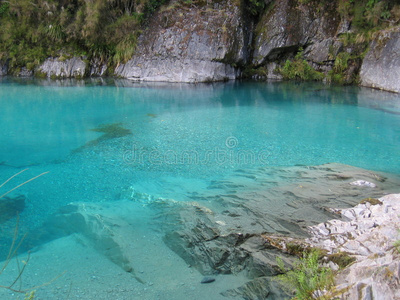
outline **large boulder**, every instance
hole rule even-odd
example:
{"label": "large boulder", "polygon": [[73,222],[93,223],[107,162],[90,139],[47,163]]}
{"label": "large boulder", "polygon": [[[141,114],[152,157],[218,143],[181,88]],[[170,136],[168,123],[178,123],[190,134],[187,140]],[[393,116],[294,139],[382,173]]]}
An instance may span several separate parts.
{"label": "large boulder", "polygon": [[177,1],[171,1],[170,6],[161,10],[152,18],[148,27],[139,38],[136,53],[126,64],[119,65],[115,71],[116,75],[134,80],[149,81],[180,82],[197,82],[218,81],[236,78],[238,74],[235,66],[244,64],[248,56],[247,51],[251,31],[248,27],[242,13],[242,9],[237,1],[229,0],[222,4],[186,7]]}
{"label": "large boulder", "polygon": [[361,85],[374,88],[396,92],[400,92],[400,27],[398,27],[389,31],[382,32],[378,37],[371,42],[370,49],[364,58],[360,73]]}
{"label": "large boulder", "polygon": [[85,76],[87,69],[87,64],[84,60],[84,58],[78,57],[74,57],[67,59],[55,58],[51,57],[46,59],[43,64],[39,66],[36,72],[50,78],[81,78]]}

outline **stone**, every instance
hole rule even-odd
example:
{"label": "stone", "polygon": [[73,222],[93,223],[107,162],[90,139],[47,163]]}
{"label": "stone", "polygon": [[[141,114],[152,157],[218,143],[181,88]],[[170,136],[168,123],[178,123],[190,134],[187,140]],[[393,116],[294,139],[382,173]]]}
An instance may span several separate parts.
{"label": "stone", "polygon": [[115,70],[115,75],[137,81],[187,82],[191,83],[228,80],[237,78],[240,74],[235,66],[245,64],[248,57],[248,47],[250,42],[251,26],[242,15],[242,8],[236,1],[231,0],[217,9],[206,5],[202,7],[193,5],[189,10],[179,5],[172,9],[166,8],[155,14],[148,27],[138,39],[137,51],[127,63],[119,65]]}
{"label": "stone", "polygon": [[324,5],[317,11],[313,6],[306,3],[300,4],[296,1],[282,0],[277,0],[272,8],[266,10],[266,12],[261,18],[257,26],[256,31],[253,59],[253,64],[257,65],[264,64],[271,61],[277,61],[279,57],[288,53],[295,54],[300,47],[312,45],[309,51],[312,58],[315,54],[316,62],[327,60],[328,56],[329,46],[333,44],[332,38],[335,36],[340,20],[337,12],[334,3]]}
{"label": "stone", "polygon": [[364,187],[369,187],[374,188],[376,187],[376,183],[375,185],[374,183],[363,180],[357,180],[355,181],[350,183],[350,185]]}
{"label": "stone", "polygon": [[[238,170],[220,181],[213,181],[199,194],[186,194],[187,201],[178,201],[152,196],[132,187],[122,191],[119,200],[96,203],[73,203],[61,209],[41,228],[33,230],[27,237],[27,242],[34,246],[70,234],[84,235],[96,249],[124,270],[133,274],[139,281],[151,276],[151,272],[135,274],[137,251],[134,244],[138,237],[137,229],[138,208],[145,209],[144,215],[152,213],[146,222],[164,236],[157,246],[173,251],[182,264],[206,277],[213,277],[219,274],[239,274],[246,282],[221,293],[241,299],[285,299],[281,291],[275,287],[273,277],[281,273],[277,260],[279,256],[288,269],[294,262],[294,255],[298,255],[311,245],[325,248],[329,254],[345,250],[357,257],[367,259],[371,256],[389,253],[399,222],[398,197],[393,195],[380,198],[377,205],[360,204],[354,208],[336,209],[333,214],[325,207],[348,207],[356,204],[367,197],[378,197],[382,191],[398,190],[398,178],[387,174],[379,189],[360,189],[350,188],[349,183],[360,177],[371,182],[381,174],[340,164],[327,164],[319,166],[272,167],[247,170]],[[378,262],[372,261],[367,265],[360,262],[358,266],[365,276]],[[347,210],[352,210],[353,220],[339,219]],[[384,212],[384,206],[393,207],[380,222],[378,215]],[[392,260],[385,256],[379,256],[379,264],[389,264]],[[149,240],[149,249],[142,247],[147,254],[155,240]],[[390,231],[385,222],[396,225]],[[388,238],[379,243],[384,233]],[[348,270],[351,276],[359,272]],[[156,261],[157,268],[163,261]],[[384,230],[380,235],[378,230]],[[146,243],[146,238],[140,244]],[[376,293],[373,285],[372,292]]]}
{"label": "stone", "polygon": [[98,77],[105,76],[108,68],[107,66],[107,62],[101,60],[97,58],[95,58],[91,60],[89,70],[89,76],[92,77]]}
{"label": "stone", "polygon": [[[320,224],[310,228],[311,236],[308,240],[312,245],[322,247],[332,254],[338,249],[354,256],[357,260],[346,268],[340,271],[336,279],[336,291],[343,290],[343,299],[400,299],[400,264],[398,260],[400,253],[393,245],[399,240],[398,228],[400,228],[400,194],[391,194],[380,198],[375,205],[362,203],[353,208],[342,210],[342,215],[347,216],[350,210],[353,217],[351,221],[341,220],[334,220],[324,223],[325,227],[332,232],[335,227],[340,237],[333,235],[324,235],[319,232]],[[350,223],[357,227],[356,231],[348,226]],[[386,209],[389,205],[391,210]]]}
{"label": "stone", "polygon": [[400,48],[400,26],[389,30],[383,31],[370,43],[369,48],[370,49],[363,60],[360,72],[360,77],[361,85],[363,86],[390,91],[400,93],[400,54],[399,56]]}
{"label": "stone", "polygon": [[33,70],[30,70],[25,67],[22,67],[18,74],[16,75],[19,77],[32,77],[33,75]]}
{"label": "stone", "polygon": [[215,281],[215,278],[211,277],[204,277],[201,281],[202,284],[211,283]]}
{"label": "stone", "polygon": [[[231,298],[245,299],[249,299],[260,300],[267,299],[270,294],[271,284],[271,280],[267,277],[262,277],[253,280],[236,289],[231,289],[226,291],[222,293],[223,296]],[[274,298],[277,299],[279,298]]]}
{"label": "stone", "polygon": [[80,57],[74,57],[69,59],[51,58],[46,59],[44,63],[37,68],[36,73],[41,73],[50,78],[81,78],[85,76],[87,69],[87,63],[83,60],[86,58]]}

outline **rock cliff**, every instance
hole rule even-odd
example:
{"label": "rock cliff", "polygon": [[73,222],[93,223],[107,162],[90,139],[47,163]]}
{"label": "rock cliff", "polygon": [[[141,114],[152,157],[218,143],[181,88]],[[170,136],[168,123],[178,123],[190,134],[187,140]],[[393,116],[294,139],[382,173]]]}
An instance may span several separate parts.
{"label": "rock cliff", "polygon": [[[91,57],[90,61],[83,57],[60,58],[53,57],[48,59],[36,69],[36,74],[60,78],[113,75],[137,81],[194,82],[222,81],[244,77],[253,77],[265,79],[278,79],[283,78],[279,72],[288,60],[292,60],[301,49],[303,49],[301,59],[318,71],[323,73],[327,81],[343,83],[360,83],[365,86],[396,92],[400,92],[400,61],[398,57],[400,31],[399,27],[379,31],[368,37],[356,33],[352,18],[345,13],[340,13],[338,1],[325,2],[311,1],[265,0],[262,8],[257,8],[256,12],[248,8],[254,1],[243,0],[213,1],[189,1],[171,0],[156,11],[148,20],[136,43],[136,49],[131,59],[116,66],[97,57]],[[0,76],[7,73],[7,65],[3,62],[0,66]],[[17,72],[21,76],[30,76],[31,72]],[[368,41],[373,37],[368,50]]]}
{"label": "rock cliff", "polygon": [[174,1],[167,7],[163,9],[153,17],[148,27],[139,38],[137,51],[130,61],[117,67],[115,71],[116,75],[135,80],[150,81],[183,82],[202,82],[235,79],[240,74],[235,66],[243,65],[247,62],[249,42],[252,29],[250,24],[246,22],[241,5],[236,1],[230,0],[223,4],[219,4],[189,7],[181,5]]}
{"label": "rock cliff", "polygon": [[364,58],[360,74],[361,85],[368,87],[376,88],[396,92],[400,92],[400,33],[400,28],[398,27],[391,30],[383,32],[375,39],[371,43],[369,49],[370,49]]}
{"label": "rock cliff", "polygon": [[74,58],[67,59],[53,58],[49,58],[38,68],[36,72],[40,73],[48,77],[53,78],[51,77],[58,78],[80,78],[84,77],[87,69],[87,65],[82,58],[78,57],[72,57]]}
{"label": "rock cliff", "polygon": [[285,58],[289,55],[297,52],[300,47],[308,48],[308,56],[310,60],[320,63],[329,60],[329,49],[334,43],[334,39],[340,23],[340,17],[336,10],[336,3],[332,2],[323,6],[320,10],[316,10],[314,4],[301,4],[296,1],[282,0],[276,0],[266,11],[263,15],[257,26],[254,46],[253,63],[255,66],[279,61],[282,57]]}

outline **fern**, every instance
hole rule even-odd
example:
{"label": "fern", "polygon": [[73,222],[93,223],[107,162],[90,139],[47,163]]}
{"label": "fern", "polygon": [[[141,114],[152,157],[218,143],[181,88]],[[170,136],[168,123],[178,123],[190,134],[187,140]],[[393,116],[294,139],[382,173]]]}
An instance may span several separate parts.
{"label": "fern", "polygon": [[295,292],[295,299],[302,300],[314,299],[316,294],[320,294],[320,292],[328,289],[333,286],[334,281],[333,278],[333,271],[327,267],[322,267],[319,263],[320,251],[314,250],[306,254],[297,262],[292,270],[286,270],[281,259],[277,259],[278,266],[284,274],[279,276],[278,279],[282,284],[283,288],[289,292]]}

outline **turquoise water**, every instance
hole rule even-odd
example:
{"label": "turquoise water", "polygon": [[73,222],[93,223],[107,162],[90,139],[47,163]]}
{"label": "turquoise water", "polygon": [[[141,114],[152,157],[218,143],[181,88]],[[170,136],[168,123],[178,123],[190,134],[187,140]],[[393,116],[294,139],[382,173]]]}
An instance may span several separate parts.
{"label": "turquoise water", "polygon": [[[137,194],[185,201],[189,195],[201,195],[211,181],[223,179],[236,170],[263,167],[305,165],[309,166],[335,162],[377,171],[400,174],[400,99],[399,95],[352,87],[331,87],[319,84],[238,82],[197,85],[175,84],[134,84],[124,81],[103,80],[54,82],[46,81],[2,79],[0,86],[0,182],[23,169],[29,169],[3,187],[3,191],[43,172],[49,173],[19,188],[17,192],[27,196],[24,211],[20,214],[21,231],[39,226],[55,211],[71,202],[105,203],[123,199],[127,190],[134,190]],[[136,217],[138,230],[151,234],[155,240],[162,235],[146,227],[146,211],[139,210]],[[93,129],[113,124],[131,133],[126,135],[108,136]]]}

